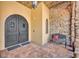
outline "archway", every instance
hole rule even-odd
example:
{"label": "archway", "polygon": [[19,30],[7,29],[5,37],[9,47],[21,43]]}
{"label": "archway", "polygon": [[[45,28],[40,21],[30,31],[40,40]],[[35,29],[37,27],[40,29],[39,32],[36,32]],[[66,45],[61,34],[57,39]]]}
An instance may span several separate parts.
{"label": "archway", "polygon": [[15,15],[17,14],[13,15],[12,15],[7,18],[5,24],[5,47],[8,47],[18,44],[28,41],[28,23],[24,17],[20,15]]}

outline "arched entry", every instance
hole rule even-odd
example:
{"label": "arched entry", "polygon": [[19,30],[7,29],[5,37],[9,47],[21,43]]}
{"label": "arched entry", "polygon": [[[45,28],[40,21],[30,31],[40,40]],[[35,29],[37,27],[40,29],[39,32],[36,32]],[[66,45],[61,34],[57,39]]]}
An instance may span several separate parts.
{"label": "arched entry", "polygon": [[28,41],[28,23],[25,18],[19,15],[13,15],[9,16],[6,20],[5,25],[5,47],[7,47],[18,44]]}

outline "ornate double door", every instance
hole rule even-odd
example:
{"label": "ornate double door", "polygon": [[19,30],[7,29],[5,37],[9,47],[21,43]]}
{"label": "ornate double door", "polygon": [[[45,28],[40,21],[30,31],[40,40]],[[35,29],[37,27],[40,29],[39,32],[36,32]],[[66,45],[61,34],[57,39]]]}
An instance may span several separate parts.
{"label": "ornate double door", "polygon": [[5,47],[13,46],[14,45],[22,43],[28,41],[28,23],[25,18],[19,15],[12,15],[8,17],[5,24]]}

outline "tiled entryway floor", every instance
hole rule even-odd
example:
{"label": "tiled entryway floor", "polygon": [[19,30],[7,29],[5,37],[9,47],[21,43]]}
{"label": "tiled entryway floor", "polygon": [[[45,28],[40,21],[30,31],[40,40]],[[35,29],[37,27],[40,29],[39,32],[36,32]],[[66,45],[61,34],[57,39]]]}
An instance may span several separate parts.
{"label": "tiled entryway floor", "polygon": [[6,49],[3,53],[2,51],[2,57],[9,58],[37,58],[35,57],[42,58],[67,58],[71,57],[72,53],[73,52],[68,51],[64,46],[51,43],[48,43],[42,46],[37,45],[33,43],[28,43],[30,44],[27,44],[18,48],[8,51]]}

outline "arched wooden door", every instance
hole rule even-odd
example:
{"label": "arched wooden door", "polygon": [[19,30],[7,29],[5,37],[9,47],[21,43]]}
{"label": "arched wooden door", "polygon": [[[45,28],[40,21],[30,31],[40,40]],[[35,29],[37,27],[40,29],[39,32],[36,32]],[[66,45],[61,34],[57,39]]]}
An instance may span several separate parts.
{"label": "arched wooden door", "polygon": [[5,27],[5,47],[7,47],[21,43],[28,41],[28,23],[25,18],[19,15],[13,15],[9,16],[6,20]]}

